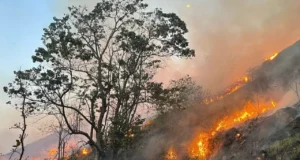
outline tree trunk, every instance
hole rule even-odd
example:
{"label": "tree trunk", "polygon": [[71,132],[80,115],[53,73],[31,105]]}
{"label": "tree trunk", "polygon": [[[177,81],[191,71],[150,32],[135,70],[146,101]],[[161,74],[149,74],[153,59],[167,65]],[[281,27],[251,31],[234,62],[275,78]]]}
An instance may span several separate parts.
{"label": "tree trunk", "polygon": [[59,133],[59,137],[58,148],[57,153],[58,151],[58,160],[61,160],[61,142],[62,142],[61,138],[62,136],[60,131]]}
{"label": "tree trunk", "polygon": [[104,156],[102,150],[103,148],[101,144],[102,140],[101,134],[98,132],[96,132],[96,142],[97,148],[96,146],[92,146],[93,151],[94,155],[94,159],[97,160],[102,160],[102,159]]}
{"label": "tree trunk", "polygon": [[62,152],[62,156],[64,160],[65,154],[65,144],[67,143],[63,142]]}
{"label": "tree trunk", "polygon": [[94,154],[94,160],[101,160],[101,152],[96,149],[96,147],[93,148],[95,148],[94,151],[95,149]]}
{"label": "tree trunk", "polygon": [[112,160],[116,160],[118,155],[117,156],[118,151],[119,150],[115,149],[114,148],[112,156]]}

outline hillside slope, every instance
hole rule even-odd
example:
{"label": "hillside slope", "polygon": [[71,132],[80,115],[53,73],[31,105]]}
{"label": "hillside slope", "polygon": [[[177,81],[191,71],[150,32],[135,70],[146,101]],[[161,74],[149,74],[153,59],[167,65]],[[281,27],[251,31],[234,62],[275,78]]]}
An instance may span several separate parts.
{"label": "hillside slope", "polygon": [[270,116],[257,118],[250,121],[239,127],[233,128],[220,135],[223,140],[223,144],[219,152],[215,155],[214,160],[251,160],[255,159],[266,160],[274,160],[278,159],[287,160],[300,160],[300,103],[295,104],[295,105],[281,109],[280,109]]}

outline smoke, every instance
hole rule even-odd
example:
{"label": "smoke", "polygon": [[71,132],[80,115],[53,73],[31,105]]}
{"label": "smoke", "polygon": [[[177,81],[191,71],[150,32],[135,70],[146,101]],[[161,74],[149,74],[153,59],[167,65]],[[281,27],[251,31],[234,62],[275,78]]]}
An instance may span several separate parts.
{"label": "smoke", "polygon": [[[188,38],[190,42],[191,47],[196,50],[196,57],[191,60],[183,60],[173,59],[168,62],[168,66],[158,74],[157,79],[166,83],[171,79],[176,79],[184,76],[188,74],[194,78],[201,85],[214,92],[224,88],[238,78],[246,73],[249,68],[260,64],[263,60],[276,52],[280,51],[300,38],[300,24],[299,17],[300,1],[264,0],[255,0],[251,1],[243,0],[233,0],[229,1],[215,0],[210,1],[204,0],[191,1],[173,0],[146,0],[145,2],[150,4],[150,9],[158,7],[163,9],[166,12],[175,12],[185,21],[189,30]],[[70,5],[85,5],[91,8],[96,4],[97,0],[82,1],[78,0],[62,0],[53,3],[53,10],[56,15],[60,15],[66,11],[66,7]],[[186,4],[190,4],[190,8],[186,8]]]}
{"label": "smoke", "polygon": [[251,1],[241,0],[224,1],[220,0],[214,0],[209,2],[205,1],[190,1],[191,8],[185,8],[180,10],[179,14],[185,21],[190,30],[189,39],[191,45],[196,51],[196,58],[190,62],[184,64],[181,69],[190,73],[202,85],[206,88],[216,91],[221,89],[246,73],[249,68],[258,65],[266,58],[290,45],[300,38],[300,28],[299,16],[300,2],[296,1],[285,2],[281,0],[255,0]]}
{"label": "smoke", "polygon": [[285,107],[289,105],[294,104],[298,101],[299,101],[299,99],[296,94],[293,90],[288,91],[285,95],[284,95],[279,103],[277,103],[278,107],[281,108]]}
{"label": "smoke", "polygon": [[[167,82],[171,79],[176,79],[188,74],[194,78],[200,85],[214,92],[221,90],[233,82],[238,78],[246,74],[249,69],[260,64],[268,57],[292,44],[300,38],[300,13],[300,1],[264,0],[233,0],[229,1],[217,0],[203,0],[186,2],[181,0],[147,0],[151,8],[160,7],[167,12],[176,12],[186,23],[189,30],[188,38],[190,42],[191,48],[196,49],[196,57],[190,60],[179,60],[175,58],[167,62],[169,65],[158,74],[157,80]],[[240,106],[241,102],[237,101],[246,96],[242,94],[239,96],[234,96],[226,101],[206,108],[202,106],[186,111],[182,114],[176,114],[165,119],[169,120],[159,128],[152,132],[147,145],[140,151],[150,159],[150,154],[155,158],[159,153],[168,143],[179,142],[184,142],[200,130],[211,123],[217,115],[225,112],[231,106]],[[273,83],[272,79],[279,77],[292,66],[287,59],[276,65],[268,65],[275,68],[268,73],[262,72],[271,82],[266,82],[268,85]],[[96,0],[85,1],[73,0],[58,1],[57,5],[66,6],[72,4],[84,4],[92,7],[96,2]],[[290,100],[288,95],[282,99],[283,91],[280,91],[278,100],[281,100],[280,105],[288,104]],[[56,13],[59,14],[65,12],[64,7],[56,7]],[[186,8],[186,3],[190,4],[191,8]],[[276,84],[285,79],[276,80]],[[295,57],[289,57],[290,60]]]}

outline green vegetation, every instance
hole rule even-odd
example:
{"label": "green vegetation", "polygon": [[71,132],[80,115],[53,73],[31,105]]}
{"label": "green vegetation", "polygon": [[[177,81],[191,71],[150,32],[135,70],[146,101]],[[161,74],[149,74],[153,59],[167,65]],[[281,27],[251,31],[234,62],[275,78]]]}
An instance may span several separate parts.
{"label": "green vegetation", "polygon": [[272,144],[269,149],[268,156],[274,159],[281,160],[287,160],[287,159],[291,160],[295,160],[300,157],[300,133],[294,136],[286,138],[282,140],[277,141]]}

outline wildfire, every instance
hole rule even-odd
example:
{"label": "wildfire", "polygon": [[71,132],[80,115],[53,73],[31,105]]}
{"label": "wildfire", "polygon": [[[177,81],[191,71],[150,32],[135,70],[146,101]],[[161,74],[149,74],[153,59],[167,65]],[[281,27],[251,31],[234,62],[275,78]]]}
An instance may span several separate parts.
{"label": "wildfire", "polygon": [[[206,148],[209,148],[209,143],[210,135],[209,135],[206,133],[200,133],[199,137],[197,137],[195,143],[193,143],[191,148],[190,149],[190,156],[194,158],[202,158],[206,157],[209,153],[209,150]],[[213,134],[212,132],[211,134]]]}
{"label": "wildfire", "polygon": [[81,151],[81,155],[84,156],[86,156],[92,152],[92,150],[93,149],[89,148],[84,147]]}
{"label": "wildfire", "polygon": [[[134,138],[135,136],[135,135],[132,130],[133,129],[129,129],[127,134],[125,134],[125,137]],[[142,128],[141,127],[141,129],[142,129]]]}
{"label": "wildfire", "polygon": [[270,57],[266,59],[265,60],[265,61],[269,61],[270,59],[270,61],[274,59],[276,56],[277,58],[278,53],[276,53]]}
{"label": "wildfire", "polygon": [[50,156],[54,156],[57,152],[57,150],[55,149],[50,149],[48,152],[49,157]]}
{"label": "wildfire", "polygon": [[238,132],[236,135],[236,138],[240,138],[241,136],[240,132],[239,134]]}
{"label": "wildfire", "polygon": [[87,155],[89,153],[87,149],[88,148],[83,148],[82,153],[83,155]]}
{"label": "wildfire", "polygon": [[276,107],[277,104],[273,101],[271,101],[272,106],[275,107]]}
{"label": "wildfire", "polygon": [[145,122],[140,128],[142,130],[143,130],[148,126],[152,124],[152,120],[149,120]]}
{"label": "wildfire", "polygon": [[165,155],[166,160],[177,160],[177,156],[173,147],[169,148],[169,149],[166,156]]}
{"label": "wildfire", "polygon": [[[230,115],[222,118],[209,130],[205,132],[201,132],[190,144],[188,149],[189,153],[189,156],[196,159],[204,159],[208,157],[210,155],[214,153],[211,149],[212,144],[212,140],[216,137],[217,133],[227,130],[246,121],[259,116],[260,115],[275,108],[276,104],[272,99],[269,104],[266,104],[262,106],[256,106],[250,101],[249,101],[245,104],[242,110],[237,111]],[[177,157],[174,148],[171,147],[168,151],[166,158],[168,160],[177,160]],[[238,139],[241,135],[239,132],[236,136]]]}
{"label": "wildfire", "polygon": [[[210,149],[212,145],[210,144],[212,139],[217,135],[217,133],[231,128],[253,118],[257,117],[262,114],[275,108],[277,104],[271,99],[270,104],[262,106],[255,106],[249,101],[245,104],[242,110],[235,112],[229,116],[226,116],[220,119],[211,129],[206,132],[201,133],[190,143],[189,148],[189,156],[193,158],[200,159],[204,159],[213,153]],[[216,96],[205,99],[203,103],[206,104],[212,103],[216,100],[220,100],[241,88],[247,83],[248,83],[250,78],[247,76],[243,76],[245,77],[239,79],[234,85],[227,88],[224,93],[220,94]],[[174,156],[175,152],[173,148],[170,148],[166,157],[168,157],[167,160],[175,160]],[[270,61],[277,57],[278,53],[276,53],[270,57],[265,60]],[[242,134],[238,133],[235,138],[239,138]]]}
{"label": "wildfire", "polygon": [[246,75],[244,78],[245,82],[248,82],[248,77]]}
{"label": "wildfire", "polygon": [[225,92],[220,94],[216,96],[205,99],[203,103],[206,104],[208,104],[214,102],[214,101],[223,99],[224,97],[231,94],[236,91],[242,87],[249,81],[249,77],[248,76],[244,76],[244,77],[237,80],[235,84],[235,85],[228,87],[225,91]]}
{"label": "wildfire", "polygon": [[228,94],[227,92],[228,95],[236,91],[240,88],[241,88],[241,85],[238,85],[233,88],[231,88],[227,89],[227,90]]}
{"label": "wildfire", "polygon": [[[211,147],[210,140],[211,140],[215,137],[217,133],[231,128],[239,124],[248,120],[256,117],[272,109],[276,107],[276,103],[274,101],[270,101],[271,105],[265,105],[261,107],[258,107],[254,106],[250,101],[245,104],[245,105],[241,111],[238,111],[234,113],[229,116],[226,116],[217,122],[215,126],[207,132],[205,133],[200,133],[198,137],[194,140],[192,142],[189,149],[190,151],[190,156],[196,158],[204,158],[213,153],[210,150],[210,145]],[[236,136],[238,137],[241,135],[239,134]]]}

